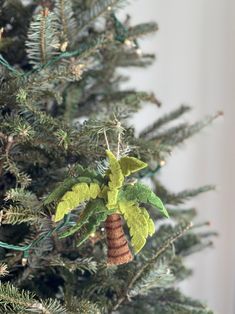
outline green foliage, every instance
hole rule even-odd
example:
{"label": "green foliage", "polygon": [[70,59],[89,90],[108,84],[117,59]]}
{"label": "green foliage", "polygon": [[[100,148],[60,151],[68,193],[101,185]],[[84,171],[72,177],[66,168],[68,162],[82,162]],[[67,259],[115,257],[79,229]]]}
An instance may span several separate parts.
{"label": "green foliage", "polygon": [[2,208],[2,223],[5,224],[12,224],[12,225],[24,223],[24,222],[28,223],[37,222],[40,218],[40,209],[39,211],[40,204],[35,194],[22,188],[18,188],[14,189],[11,189],[6,192],[5,197],[5,203]]}
{"label": "green foliage", "polygon": [[[214,115],[194,124],[177,121],[190,110],[188,106],[182,106],[162,117],[157,117],[155,122],[137,137],[134,128],[129,123],[129,118],[147,103],[160,106],[159,100],[151,93],[140,90],[119,88],[128,79],[121,74],[120,68],[145,68],[153,63],[155,55],[141,52],[138,39],[159,29],[155,22],[132,25],[130,17],[123,21],[116,16],[116,9],[126,1],[116,0],[82,0],[28,1],[24,4],[19,0],[3,0],[0,11],[0,178],[0,208],[1,230],[0,255],[1,265],[8,265],[9,273],[4,278],[0,290],[0,313],[103,313],[140,314],[211,313],[202,303],[191,299],[174,289],[175,283],[190,275],[192,271],[184,266],[184,257],[211,246],[211,237],[216,234],[210,231],[199,232],[201,225],[197,225],[185,235],[197,210],[183,205],[187,200],[214,187],[209,186],[173,193],[161,184],[159,174],[163,163],[173,153],[173,149],[198,132],[222,113]],[[132,263],[118,267],[107,267],[104,259],[106,255],[105,233],[101,226],[109,214],[122,212],[127,221],[134,246],[137,251],[145,244],[141,254],[136,255]],[[168,216],[163,203],[167,205],[167,209],[174,222],[173,226],[163,222],[154,234],[154,223],[163,215]],[[155,193],[141,183],[135,181],[147,177],[153,186]],[[25,247],[30,248],[26,267],[18,267],[27,256],[22,254]],[[51,220],[55,206],[60,206],[56,219],[61,219],[58,224]],[[37,294],[21,291],[22,287]],[[185,225],[174,225],[183,220]],[[109,146],[110,152],[104,153]]]}
{"label": "green foliage", "polygon": [[75,298],[73,298],[71,302],[68,305],[68,309],[70,314],[75,314],[79,313],[80,314],[102,314],[102,313],[97,305],[85,299],[79,300]]}
{"label": "green foliage", "polygon": [[78,247],[82,244],[89,238],[91,234],[95,232],[97,228],[101,223],[102,222],[106,220],[107,216],[107,211],[103,212],[97,212],[95,215],[91,216],[87,224],[83,225],[81,229],[80,230],[80,234],[78,239],[77,246]]}
{"label": "green foliage", "polygon": [[132,39],[146,35],[150,33],[156,32],[158,29],[158,25],[156,23],[152,22],[153,23],[145,23],[138,25],[134,27],[129,28],[128,33],[128,37]]}
{"label": "green foliage", "polygon": [[[150,189],[143,185],[136,184],[133,186],[131,185],[126,187],[128,193],[122,193],[121,200],[123,197],[123,201],[118,202],[118,207],[120,211],[124,216],[128,226],[130,230],[131,237],[131,241],[136,253],[137,253],[142,249],[146,242],[148,235],[152,236],[155,230],[154,222],[150,218],[148,213],[145,208],[141,208],[136,204],[140,202],[149,203],[159,208],[162,213],[166,216],[169,217],[167,212],[162,202]],[[113,165],[112,177],[116,174],[116,178],[118,178],[118,174],[120,174],[120,167],[123,176],[128,176],[132,173],[136,172],[146,167],[148,165],[135,158],[131,157],[124,157],[120,159],[119,164],[112,155],[112,157],[115,162],[116,169]],[[118,190],[121,186],[117,180],[115,196],[116,196],[115,203],[117,203],[118,195]]]}
{"label": "green foliage", "polygon": [[178,108],[167,114],[163,117],[160,118],[151,125],[146,128],[140,133],[140,137],[149,137],[157,130],[166,124],[172,121],[173,121],[179,117],[180,117],[192,109],[188,106],[183,105]]}
{"label": "green foliage", "polygon": [[166,217],[170,217],[165,207],[160,198],[156,196],[154,192],[148,187],[146,185],[139,183],[137,183],[133,185],[128,185],[123,188],[119,196],[120,200],[125,199],[128,201],[136,202],[141,203],[150,204],[158,208],[161,213],[162,214]]}
{"label": "green foliage", "polygon": [[183,204],[188,200],[194,197],[206,192],[215,190],[215,186],[213,185],[208,185],[204,186],[194,189],[189,189],[182,191],[178,193],[173,193],[167,190],[158,180],[154,179],[154,181],[156,188],[155,188],[161,198],[165,204],[175,205],[179,205]]}
{"label": "green foliage", "polygon": [[77,25],[76,21],[74,17],[74,14],[72,6],[72,1],[70,0],[56,0],[55,3],[54,14],[55,12],[57,23],[57,29],[59,32],[60,49],[62,52],[67,50],[67,47],[72,45],[76,35],[76,29]]}
{"label": "green foliage", "polygon": [[[142,169],[148,166],[147,164],[134,157],[122,157],[119,161],[110,150],[105,151],[109,161],[109,168],[106,175],[109,179],[108,184],[101,187],[96,183],[90,183],[90,185],[84,182],[76,184],[70,188],[73,190],[65,193],[58,204],[55,218],[55,222],[60,220],[74,208],[81,204],[82,202],[89,201],[79,216],[78,222],[71,228],[60,235],[61,238],[70,236],[75,233],[79,233],[79,239],[78,246],[82,244],[96,229],[112,212],[119,211],[124,217],[130,230],[131,237],[131,241],[136,253],[142,249],[146,242],[147,237],[153,235],[155,231],[155,226],[146,209],[139,206],[138,203],[148,203],[158,207],[161,212],[167,217],[169,217],[167,212],[161,200],[146,186],[139,184],[123,186],[125,177]],[[50,195],[49,202],[57,197],[65,189],[59,187]],[[81,182],[89,178],[80,177]],[[71,178],[67,183],[72,184]],[[106,205],[102,199],[107,200]],[[123,190],[119,190],[123,187]]]}
{"label": "green foliage", "polygon": [[137,111],[135,110],[141,109],[142,104],[146,102],[149,102],[155,105],[160,106],[160,102],[159,101],[153,93],[149,93],[138,91],[140,92],[138,92],[131,90],[129,90],[125,91],[119,91],[115,93],[112,94],[112,99],[110,99],[110,95],[108,93],[106,97],[106,99],[105,97],[101,106],[108,105],[111,100],[114,106],[123,107],[123,111],[124,109],[129,112],[127,112],[127,116],[132,115],[130,114]]}
{"label": "green foliage", "polygon": [[161,262],[153,265],[148,272],[147,272],[136,281],[134,286],[132,288],[129,293],[130,297],[132,297],[144,295],[148,295],[152,289],[153,289],[170,286],[171,285],[175,282],[175,278],[173,274],[172,274],[168,265],[164,264]]}
{"label": "green foliage", "polygon": [[79,17],[79,31],[81,31],[85,29],[87,27],[99,17],[105,14],[106,13],[110,12],[110,8],[114,8],[121,5],[124,1],[122,0],[98,0],[93,3],[93,4],[89,9],[84,12]]}
{"label": "green foliage", "polygon": [[[79,217],[78,223],[73,227],[68,230],[61,235],[61,238],[69,236],[79,231],[83,226],[83,231],[86,230],[95,230],[95,229],[107,216],[108,215],[107,210],[104,203],[101,199],[97,199],[88,203],[88,204],[82,212]],[[90,231],[91,234],[94,231]],[[91,224],[94,223],[94,225]]]}
{"label": "green foliage", "polygon": [[64,216],[70,212],[70,211],[78,206],[82,203],[91,199],[96,199],[100,192],[100,186],[96,183],[92,183],[89,185],[86,183],[78,183],[73,186],[71,191],[66,192],[63,196],[60,202],[58,203],[56,211],[55,222],[56,222],[64,218]]}
{"label": "green foliage", "polygon": [[[164,287],[164,291],[168,289],[170,284],[174,283],[174,277],[171,273],[170,262],[174,253],[172,249],[172,244],[177,242],[191,227],[190,225],[186,224],[182,224],[172,227],[171,233],[168,232],[164,233],[164,237],[161,233],[161,239],[159,242],[159,234],[157,236],[151,238],[150,242],[152,242],[151,250],[139,263],[135,264],[129,270],[130,274],[127,279],[126,273],[123,274],[124,278],[124,285],[118,299],[114,304],[112,308],[114,310],[122,309],[121,307],[130,296],[134,296],[138,300],[142,295],[146,295],[146,303],[151,292],[155,284],[155,294],[157,294],[158,289],[156,289],[157,286],[162,289]],[[161,271],[166,272],[166,276],[163,278],[161,278]],[[158,244],[154,244],[158,238]],[[153,276],[155,276],[155,281],[153,280]],[[156,303],[155,309],[157,306],[157,301]],[[125,313],[125,306],[124,311]]]}
{"label": "green foliage", "polygon": [[35,67],[46,64],[50,59],[56,52],[58,50],[59,46],[58,40],[55,27],[55,20],[56,18],[54,13],[49,11],[47,8],[42,8],[38,8],[39,13],[35,15],[34,19],[31,23],[28,33],[28,40],[26,43],[27,51],[30,62]]}
{"label": "green foliage", "polygon": [[50,204],[50,203],[58,201],[61,197],[77,183],[79,182],[79,179],[74,177],[71,177],[67,178],[61,183],[45,198],[44,203],[46,205]]}
{"label": "green foliage", "polygon": [[9,206],[3,209],[3,213],[2,222],[4,224],[10,224],[12,225],[24,223],[30,223],[38,221],[40,217],[39,213],[35,209],[33,212],[32,208],[29,208],[17,205],[9,205]]}
{"label": "green foliage", "polygon": [[161,141],[161,145],[163,145],[168,148],[172,149],[176,146],[182,143],[187,139],[191,137],[199,132],[204,128],[213,122],[214,118],[215,119],[222,114],[219,112],[213,116],[206,117],[203,121],[199,121],[191,125],[189,125],[186,123],[180,125],[175,127],[172,127],[165,131],[163,131],[157,134],[150,138],[156,141]]}
{"label": "green foliage", "polygon": [[[213,312],[206,306],[201,302],[192,299],[192,298],[185,296],[177,289],[171,288],[167,289],[157,289],[154,293],[150,293],[147,298],[144,296],[137,299],[133,302],[133,309],[127,308],[123,309],[122,313],[127,314],[125,313],[134,314],[140,314],[144,311],[150,314],[174,314],[178,313],[183,314],[212,314]],[[156,297],[158,301],[156,303]]]}
{"label": "green foliage", "polygon": [[81,167],[80,166],[76,166],[74,170],[73,170],[76,174],[65,179],[55,187],[55,189],[46,197],[44,201],[44,205],[48,205],[53,202],[58,202],[67,191],[72,189],[73,186],[77,183],[81,182],[85,183],[98,182],[95,178],[97,177],[96,173],[89,170],[90,169],[85,170]]}
{"label": "green foliage", "polygon": [[131,237],[131,242],[133,246],[136,253],[137,253],[142,249],[146,242],[146,238],[149,236],[152,236],[155,231],[155,228],[154,223],[149,216],[149,215],[145,208],[138,207],[135,203],[131,202],[120,202],[119,205],[119,209],[122,214],[123,214],[129,228]]}
{"label": "green foliage", "polygon": [[90,274],[94,274],[98,271],[97,262],[92,259],[94,258],[78,258],[73,261],[70,261],[72,260],[66,258],[58,257],[59,258],[55,258],[55,260],[51,261],[50,266],[57,267],[61,267],[65,268],[71,272],[80,271],[83,275],[85,272],[89,272]]}
{"label": "green foliage", "polygon": [[112,209],[116,207],[117,206],[117,202],[118,194],[119,190],[123,184],[124,180],[124,176],[122,172],[121,166],[119,162],[115,157],[112,152],[107,150],[106,153],[108,157],[109,161],[110,172],[109,176],[109,180],[108,187],[109,185],[108,197],[108,201],[107,208]]}
{"label": "green foliage", "polygon": [[55,300],[50,300],[50,299],[43,301],[39,301],[35,299],[35,295],[27,291],[22,290],[22,292],[9,283],[4,284],[0,283],[0,308],[3,313],[24,313],[28,312],[32,313],[65,314],[66,312],[65,307],[61,306],[59,302]]}
{"label": "green foliage", "polygon": [[171,314],[179,312],[179,313],[186,314],[190,313],[195,314],[212,314],[212,311],[207,308],[203,303],[196,301],[188,297],[182,295],[178,290],[170,289],[166,290],[166,294],[170,297],[168,302],[164,302],[164,297],[165,296],[161,295],[159,305],[158,313],[167,313]]}
{"label": "green foliage", "polygon": [[109,159],[110,171],[109,177],[110,179],[109,184],[108,199],[108,203],[107,207],[110,209],[114,208],[117,206],[117,202],[119,190],[122,186],[124,181],[124,177],[129,176],[129,175],[138,171],[148,166],[147,165],[147,164],[134,157],[123,157],[118,161],[115,157],[111,151],[106,151],[106,153]]}
{"label": "green foliage", "polygon": [[133,173],[140,171],[142,169],[146,168],[148,165],[140,160],[136,158],[132,157],[130,157],[126,156],[126,157],[121,158],[119,162],[121,167],[122,172],[124,176],[128,176]]}

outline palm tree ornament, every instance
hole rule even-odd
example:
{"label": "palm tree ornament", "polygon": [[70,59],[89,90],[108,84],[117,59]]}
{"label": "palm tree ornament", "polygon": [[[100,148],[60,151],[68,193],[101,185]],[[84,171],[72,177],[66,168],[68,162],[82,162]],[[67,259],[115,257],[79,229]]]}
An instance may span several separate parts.
{"label": "palm tree ornament", "polygon": [[[131,237],[131,243],[135,253],[140,252],[146,242],[147,237],[153,235],[155,231],[155,226],[146,209],[139,204],[149,204],[159,209],[164,216],[169,217],[167,211],[162,202],[149,187],[139,182],[131,183],[126,180],[127,177],[149,166],[137,158],[126,156],[118,158],[119,152],[118,148],[117,158],[110,149],[106,149],[106,155],[109,163],[109,167],[104,176],[90,176],[89,171],[85,171],[79,179],[79,182],[70,187],[70,190],[64,193],[60,199],[57,206],[54,221],[57,222],[63,219],[68,214],[82,204],[86,204],[80,215],[76,225],[67,230],[60,235],[61,239],[67,237],[75,233],[79,234],[77,246],[80,245],[94,233],[99,225],[105,221],[105,225],[108,248],[108,256],[107,263],[111,265],[119,265],[129,263],[133,258],[127,240],[122,227],[122,217],[126,221]],[[61,194],[61,190],[57,189],[53,194]],[[52,194],[46,202],[48,204],[53,197]]]}

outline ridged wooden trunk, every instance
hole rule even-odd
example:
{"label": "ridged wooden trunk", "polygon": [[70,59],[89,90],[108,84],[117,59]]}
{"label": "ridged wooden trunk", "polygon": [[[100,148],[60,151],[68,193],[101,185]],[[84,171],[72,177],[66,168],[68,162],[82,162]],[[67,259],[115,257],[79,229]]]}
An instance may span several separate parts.
{"label": "ridged wooden trunk", "polygon": [[113,214],[108,217],[105,223],[106,232],[107,236],[108,250],[108,261],[107,259],[108,264],[113,265],[118,265],[125,264],[131,261],[132,261],[133,257],[128,245],[128,242],[124,233],[122,225],[122,219],[120,215],[118,214]]}

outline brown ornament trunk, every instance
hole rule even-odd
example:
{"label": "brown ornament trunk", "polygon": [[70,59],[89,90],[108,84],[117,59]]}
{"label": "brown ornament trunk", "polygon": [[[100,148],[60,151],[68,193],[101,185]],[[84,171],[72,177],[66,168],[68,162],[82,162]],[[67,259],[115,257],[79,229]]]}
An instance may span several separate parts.
{"label": "brown ornament trunk", "polygon": [[133,257],[128,245],[128,243],[122,227],[122,219],[120,215],[118,214],[111,214],[107,219],[105,223],[106,232],[107,236],[108,250],[108,258],[107,263],[111,265],[118,265],[125,264],[131,261],[132,261]]}

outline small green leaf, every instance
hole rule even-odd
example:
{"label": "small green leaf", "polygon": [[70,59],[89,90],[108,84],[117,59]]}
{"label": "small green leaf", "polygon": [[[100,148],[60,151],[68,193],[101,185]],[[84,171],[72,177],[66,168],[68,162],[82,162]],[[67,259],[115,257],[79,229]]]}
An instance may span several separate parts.
{"label": "small green leaf", "polygon": [[100,194],[101,190],[99,185],[95,183],[91,183],[90,186],[90,195],[92,199],[96,199],[99,194]]}
{"label": "small green leaf", "polygon": [[[84,169],[80,164],[76,165],[74,171],[77,177],[81,178],[82,177],[90,178],[92,182],[100,182],[98,181],[102,180],[102,176],[95,171],[95,170],[88,168]],[[82,182],[82,181],[83,180],[79,181]]]}
{"label": "small green leaf", "polygon": [[119,189],[122,187],[124,181],[124,177],[119,163],[118,161],[111,151],[107,150],[106,153],[109,160],[110,170],[108,188],[109,186],[108,197],[108,201],[107,208],[112,209],[116,206],[118,194]]}
{"label": "small green leaf", "polygon": [[169,214],[168,214],[167,210],[159,197],[153,192],[152,192],[148,199],[148,202],[155,207],[157,207],[162,214],[166,217],[169,218]]}
{"label": "small green leaf", "polygon": [[80,235],[77,243],[77,247],[84,243],[89,237],[91,234],[95,232],[97,228],[101,223],[102,222],[106,220],[107,216],[107,212],[100,212],[95,215],[91,217],[90,216],[89,222],[80,229]]}
{"label": "small green leaf", "polygon": [[89,186],[87,183],[78,183],[72,187],[72,191],[69,191],[65,193],[58,205],[56,211],[55,219],[54,220],[55,222],[59,221],[64,218],[64,216],[83,202],[90,200],[91,198],[93,199],[97,198],[97,197],[100,192],[100,188],[98,184],[92,182]]}
{"label": "small green leaf", "polygon": [[164,205],[160,199],[149,187],[145,185],[140,183],[137,183],[133,185],[128,185],[123,188],[124,189],[120,191],[119,196],[120,200],[134,201],[136,202],[150,204],[158,208],[161,213],[166,217],[169,218],[169,215]]}
{"label": "small green leaf", "polygon": [[55,188],[45,199],[43,203],[45,204],[43,205],[48,205],[54,201],[58,201],[66,192],[67,191],[71,189],[73,185],[79,182],[79,180],[78,178],[70,177],[66,179]]}
{"label": "small green leaf", "polygon": [[77,183],[92,183],[90,182],[99,183],[99,182],[100,177],[93,171],[88,169],[84,170],[82,166],[78,165],[77,165],[75,170],[77,176],[75,177],[71,177],[67,178],[62,182],[46,197],[44,201],[44,205],[48,205],[53,202],[56,202],[68,191]]}
{"label": "small green leaf", "polygon": [[118,189],[119,188],[123,185],[124,179],[124,177],[122,173],[120,165],[118,161],[111,151],[107,150],[106,153],[109,160],[110,172],[111,172],[109,175],[110,180],[108,185],[109,185],[110,190]]}
{"label": "small green leaf", "polygon": [[87,177],[79,177],[78,180],[78,182],[83,183],[91,183],[92,182],[91,178]]}
{"label": "small green leaf", "polygon": [[119,190],[117,189],[113,190],[107,192],[108,202],[107,207],[108,209],[112,209],[116,207],[117,206],[117,202]]}
{"label": "small green leaf", "polygon": [[94,215],[98,213],[106,213],[106,217],[108,213],[108,212],[103,201],[100,199],[96,199],[98,200],[91,201],[82,212],[76,225],[68,230],[64,232],[58,237],[63,238],[70,236],[76,232],[78,232],[84,225],[88,223],[90,218]]}
{"label": "small green leaf", "polygon": [[99,193],[99,197],[107,201],[107,194],[109,190],[108,186],[107,185],[103,185],[101,188],[101,192]]}
{"label": "small green leaf", "polygon": [[153,222],[149,216],[145,208],[141,208],[136,205],[135,203],[126,201],[127,202],[120,202],[119,205],[119,209],[120,211],[123,215],[126,221],[130,231],[131,238],[131,242],[134,248],[135,252],[136,253],[137,253],[142,249],[146,242],[148,235],[152,235],[155,231],[154,223]]}
{"label": "small green leaf", "polygon": [[148,212],[145,208],[141,207],[140,208],[141,210],[143,215],[144,215],[146,220],[148,224],[148,232],[149,236],[152,236],[155,232],[155,226],[154,222],[150,217]]}
{"label": "small green leaf", "polygon": [[137,172],[142,169],[146,168],[148,165],[140,160],[136,158],[132,157],[122,157],[119,162],[121,167],[122,172],[124,176],[128,176],[133,173]]}

